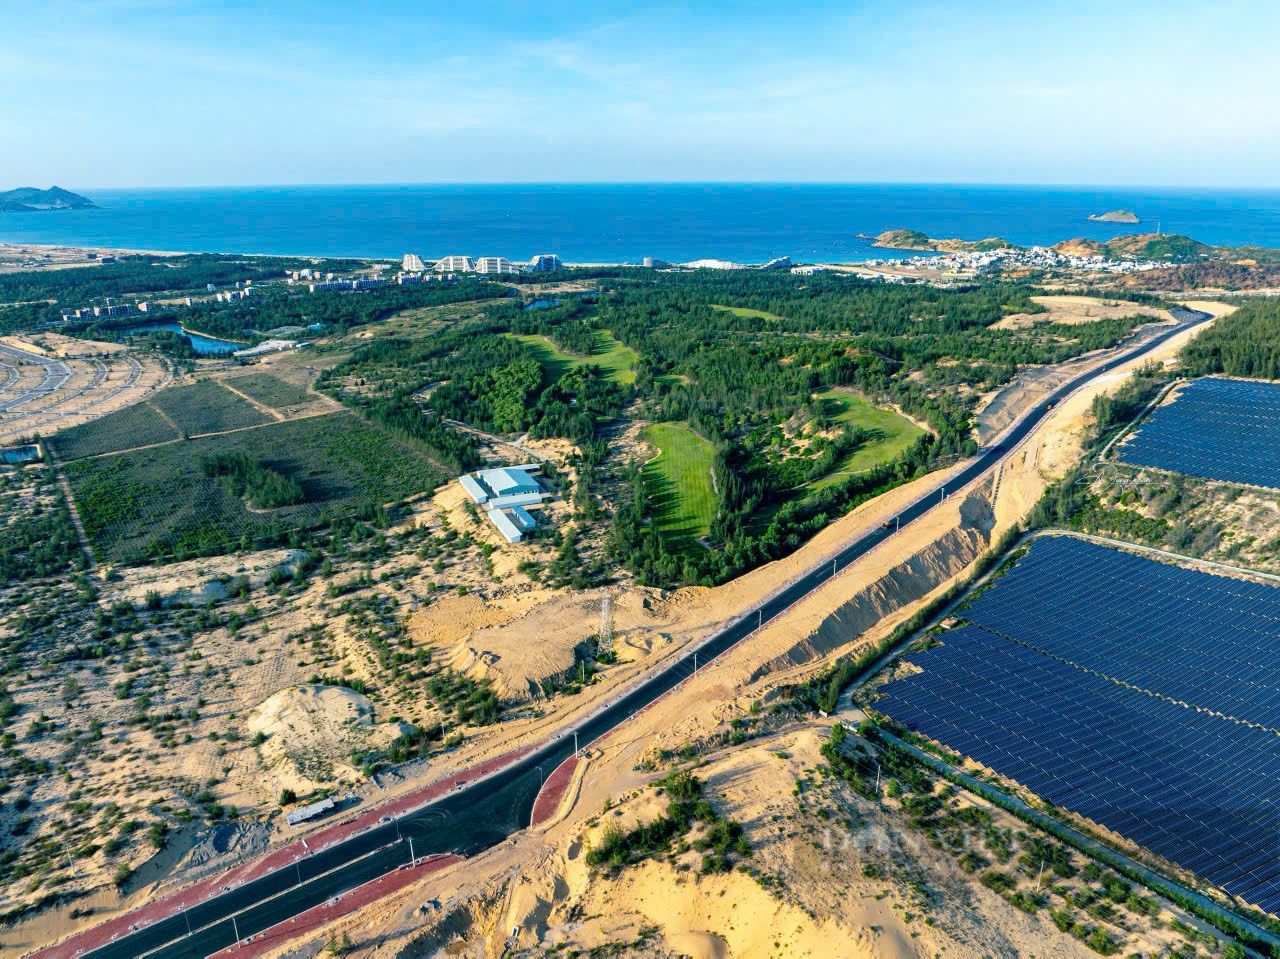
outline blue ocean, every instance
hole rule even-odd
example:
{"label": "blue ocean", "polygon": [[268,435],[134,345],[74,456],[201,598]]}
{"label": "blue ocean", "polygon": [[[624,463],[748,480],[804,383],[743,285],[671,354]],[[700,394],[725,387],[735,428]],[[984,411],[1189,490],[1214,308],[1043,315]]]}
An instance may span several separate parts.
{"label": "blue ocean", "polygon": [[[79,190],[101,206],[96,210],[0,214],[0,241],[181,251],[395,257],[410,251],[429,259],[449,254],[500,255],[517,261],[547,251],[574,263],[637,262],[646,255],[677,262],[708,256],[755,264],[783,254],[803,261],[858,261],[885,255],[862,237],[893,228],[911,228],[939,237],[981,238],[998,235],[1021,245],[1046,244],[1077,236],[1098,239],[1158,228],[1214,244],[1280,246],[1280,191],[934,185],[783,185],[779,184],[541,185],[481,185],[331,186],[122,190]],[[1089,214],[1128,208],[1143,218],[1140,226],[1089,222]]]}

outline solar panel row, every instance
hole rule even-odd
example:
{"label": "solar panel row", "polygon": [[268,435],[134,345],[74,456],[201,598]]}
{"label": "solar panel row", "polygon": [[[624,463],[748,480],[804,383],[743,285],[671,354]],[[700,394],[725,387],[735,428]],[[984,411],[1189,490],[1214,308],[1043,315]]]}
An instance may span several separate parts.
{"label": "solar panel row", "polygon": [[[1070,538],[1042,538],[1005,577],[961,614],[975,624],[944,633],[942,645],[912,658],[923,672],[888,684],[877,708],[890,717],[1019,782],[1051,802],[1077,812],[1273,913],[1280,910],[1280,735],[1214,714],[1236,712],[1280,721],[1280,662],[1272,653],[1280,644],[1280,590],[1171,566]],[[1195,709],[1159,697],[1163,695],[1195,704]]]}
{"label": "solar panel row", "polygon": [[962,615],[978,625],[1129,683],[1244,721],[1280,730],[1280,589],[1169,565],[1067,537],[1042,538],[1028,556]]}
{"label": "solar panel row", "polygon": [[1172,403],[1159,407],[1135,435],[1120,447],[1118,458],[1123,462],[1207,478],[1280,489],[1280,395],[1280,385],[1205,377],[1186,385]]}

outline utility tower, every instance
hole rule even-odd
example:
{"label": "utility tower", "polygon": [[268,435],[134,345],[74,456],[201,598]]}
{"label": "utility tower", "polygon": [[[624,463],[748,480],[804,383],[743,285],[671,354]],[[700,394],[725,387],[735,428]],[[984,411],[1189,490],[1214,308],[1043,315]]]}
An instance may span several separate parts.
{"label": "utility tower", "polygon": [[612,605],[612,594],[606,590],[601,603],[601,611],[600,624],[598,632],[598,653],[612,653],[614,649],[613,614]]}

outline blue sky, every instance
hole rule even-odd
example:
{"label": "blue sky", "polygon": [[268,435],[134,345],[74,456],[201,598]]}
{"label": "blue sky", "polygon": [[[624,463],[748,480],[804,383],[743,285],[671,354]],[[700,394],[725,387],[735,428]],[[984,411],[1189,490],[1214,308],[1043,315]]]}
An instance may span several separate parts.
{"label": "blue sky", "polygon": [[912,2],[580,3],[436,2],[392,3],[221,3],[174,0],[0,0],[8,41],[0,49],[0,186],[61,184],[70,187],[518,181],[869,181],[1276,186],[1280,138],[1280,64],[1271,48],[1280,32],[1280,3],[1252,1]]}

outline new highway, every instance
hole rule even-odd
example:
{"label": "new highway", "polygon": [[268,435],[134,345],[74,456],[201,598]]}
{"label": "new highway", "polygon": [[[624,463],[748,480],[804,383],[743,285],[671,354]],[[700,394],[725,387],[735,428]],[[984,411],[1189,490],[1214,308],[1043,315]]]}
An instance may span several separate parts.
{"label": "new highway", "polygon": [[[491,777],[457,789],[417,812],[384,823],[265,876],[225,890],[221,894],[128,934],[86,954],[99,959],[204,957],[304,911],[419,857],[437,852],[472,856],[526,827],[543,778],[574,752],[573,731],[550,741]],[[695,663],[704,666],[833,577],[836,573],[942,503],[946,493],[940,486],[902,511],[895,526],[874,528],[697,647],[684,652],[577,727],[577,740],[583,747],[612,730],[692,675]],[[1208,314],[1175,307],[1175,324],[1069,381],[1030,410],[999,442],[982,450],[945,485],[948,490],[959,490],[994,468],[1036,428],[1054,406],[1088,382],[1151,351],[1174,336],[1211,318]]]}

